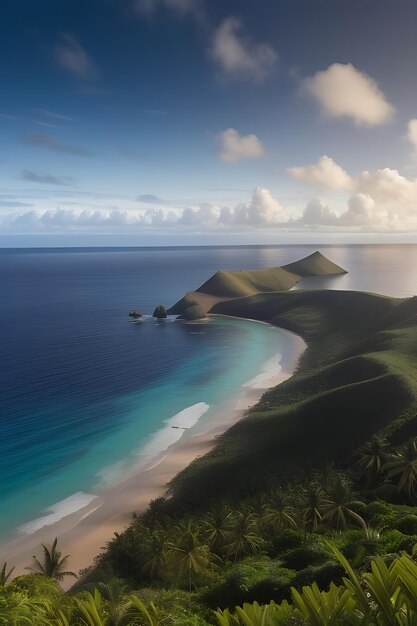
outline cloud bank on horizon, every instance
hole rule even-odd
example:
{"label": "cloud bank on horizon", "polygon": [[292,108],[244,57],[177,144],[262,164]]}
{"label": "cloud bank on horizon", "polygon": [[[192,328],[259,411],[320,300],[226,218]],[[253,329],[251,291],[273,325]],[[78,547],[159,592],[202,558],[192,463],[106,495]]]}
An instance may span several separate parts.
{"label": "cloud bank on horizon", "polygon": [[[403,50],[417,47],[413,32],[406,27],[417,14],[417,8],[410,7],[401,15],[387,11],[372,35],[378,58],[369,49],[369,29],[377,0],[369,0],[368,9],[349,8],[350,23],[343,19],[343,13],[328,20],[329,0],[315,9],[305,0],[303,13],[267,0],[261,16],[248,0],[242,0],[238,14],[233,0],[215,6],[204,0],[124,0],[120,3],[92,1],[101,14],[99,23],[87,10],[82,29],[77,18],[77,8],[66,2],[69,15],[64,20],[51,0],[42,18],[31,13],[29,0],[24,0],[32,19],[42,24],[42,32],[20,40],[21,14],[10,6],[3,21],[4,39],[14,36],[20,51],[10,66],[10,79],[17,89],[4,101],[0,115],[5,137],[0,148],[0,233],[106,233],[187,232],[224,233],[288,231],[363,232],[417,232],[417,86],[409,79],[413,56],[404,57]],[[387,32],[397,41],[397,48],[388,56],[384,47]],[[321,32],[311,33],[312,20],[321,20]],[[36,82],[36,90],[27,75],[28,67]]]}
{"label": "cloud bank on horizon", "polygon": [[[32,209],[15,215],[4,215],[2,226],[14,232],[59,232],[62,228],[98,232],[128,228],[130,233],[135,230],[170,228],[183,228],[196,232],[244,232],[250,229],[274,229],[299,230],[318,229],[355,232],[401,232],[417,231],[417,179],[407,179],[394,170],[387,168],[374,172],[364,171],[355,181],[333,162],[333,172],[336,183],[346,177],[353,192],[342,211],[336,213],[320,198],[311,198],[301,212],[282,205],[267,188],[256,187],[250,201],[232,206],[219,206],[208,203],[182,208],[171,207],[169,203],[149,194],[140,195],[135,201],[149,205],[163,205],[143,208],[98,208],[94,209],[66,208],[43,210]],[[34,181],[36,175],[31,173],[30,178]],[[38,182],[46,182],[39,176]],[[57,186],[66,183],[56,181]],[[325,183],[330,185],[330,176]]]}

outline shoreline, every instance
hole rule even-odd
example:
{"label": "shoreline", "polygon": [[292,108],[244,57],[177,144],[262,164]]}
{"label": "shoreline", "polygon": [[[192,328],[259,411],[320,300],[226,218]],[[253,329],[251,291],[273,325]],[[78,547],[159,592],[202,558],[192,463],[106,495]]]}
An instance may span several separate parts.
{"label": "shoreline", "polygon": [[[293,374],[306,347],[304,340],[294,333],[265,322],[258,322],[266,324],[291,338],[291,348],[283,351],[279,362],[275,357],[268,359],[257,376],[247,382],[225,401],[215,407],[209,420],[201,420],[184,433],[181,438],[143,465],[133,468],[121,481],[107,489],[85,506],[61,519],[30,534],[13,539],[2,547],[2,558],[15,568],[15,575],[25,574],[25,567],[31,564],[32,555],[39,552],[40,543],[51,543],[57,536],[60,552],[70,555],[69,568],[77,572],[93,564],[94,558],[101,553],[116,532],[121,532],[131,523],[134,513],[144,512],[151,500],[164,495],[171,479],[196,458],[209,452],[216,445],[216,438],[242,418],[247,410],[258,402],[267,390],[280,384]],[[73,581],[65,581],[64,588],[70,587]]]}

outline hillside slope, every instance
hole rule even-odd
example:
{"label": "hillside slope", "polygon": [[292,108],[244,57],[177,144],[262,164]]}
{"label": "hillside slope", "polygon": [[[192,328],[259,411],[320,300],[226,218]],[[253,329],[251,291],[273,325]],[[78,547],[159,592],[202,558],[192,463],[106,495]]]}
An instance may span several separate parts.
{"label": "hillside slope", "polygon": [[227,297],[231,298],[252,295],[257,293],[286,290],[291,289],[299,280],[299,276],[279,267],[256,270],[229,271],[221,270],[217,272],[208,280],[196,290],[200,292],[221,297]]}
{"label": "hillside slope", "polygon": [[402,300],[365,293],[336,291],[296,291],[289,292],[265,293],[217,303],[212,309],[213,313],[245,317],[269,322],[296,332],[307,341],[308,347],[302,358],[297,372],[287,381],[266,393],[259,404],[249,410],[247,416],[222,435],[212,453],[195,461],[171,482],[173,501],[195,505],[204,499],[233,493],[237,496],[257,491],[257,487],[287,475],[289,480],[303,468],[323,466],[333,462],[343,463],[356,448],[373,434],[379,432],[386,432],[395,443],[417,433],[417,298]]}

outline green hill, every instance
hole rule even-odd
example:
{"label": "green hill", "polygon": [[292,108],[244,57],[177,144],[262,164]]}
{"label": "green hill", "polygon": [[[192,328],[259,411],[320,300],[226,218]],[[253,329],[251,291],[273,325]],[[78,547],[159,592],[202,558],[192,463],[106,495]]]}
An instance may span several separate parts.
{"label": "green hill", "polygon": [[312,254],[298,261],[282,266],[287,271],[293,273],[301,277],[331,275],[344,274],[348,272],[328,259],[318,251],[317,251]]}
{"label": "green hill", "polygon": [[358,446],[376,433],[386,433],[396,444],[417,433],[417,297],[405,300],[358,292],[330,291],[296,291],[262,294],[216,303],[211,312],[267,321],[300,334],[308,343],[297,372],[287,381],[266,393],[260,402],[247,413],[246,417],[220,437],[214,451],[195,461],[172,481],[171,490],[174,500],[190,504],[200,502],[204,493],[207,499],[228,494],[246,494],[287,475],[289,479],[302,468],[317,467],[333,463],[343,464]]}
{"label": "green hill", "polygon": [[300,277],[280,267],[256,270],[229,271],[221,270],[217,272],[196,291],[222,297],[227,297],[232,298],[257,294],[255,293],[287,290],[291,289],[299,280]]}
{"label": "green hill", "polygon": [[347,271],[333,263],[319,252],[315,252],[314,254],[284,267],[277,267],[255,270],[243,270],[237,271],[219,270],[194,292],[189,292],[169,310],[169,314],[182,316],[186,319],[194,319],[199,316],[203,317],[210,313],[215,304],[221,301],[264,293],[283,291],[288,291],[298,283],[301,277],[343,274]]}

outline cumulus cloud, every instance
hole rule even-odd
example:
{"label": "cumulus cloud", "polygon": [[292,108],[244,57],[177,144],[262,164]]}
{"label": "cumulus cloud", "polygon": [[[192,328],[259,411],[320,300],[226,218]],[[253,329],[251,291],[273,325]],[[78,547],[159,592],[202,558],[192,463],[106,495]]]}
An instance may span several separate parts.
{"label": "cumulus cloud", "polygon": [[313,200],[309,202],[300,219],[294,222],[294,225],[311,228],[322,228],[329,230],[341,229],[356,232],[400,232],[415,231],[417,227],[417,211],[377,203],[371,196],[361,193],[356,193],[349,198],[346,209],[340,213],[336,213],[320,200]]}
{"label": "cumulus cloud", "polygon": [[237,206],[232,213],[232,223],[238,224],[255,226],[285,223],[289,219],[286,211],[282,205],[271,194],[269,190],[258,186],[253,193],[251,201],[247,204],[242,204]]}
{"label": "cumulus cloud", "polygon": [[[10,231],[32,231],[53,232],[69,230],[95,232],[129,232],[133,230],[170,228],[195,232],[212,231],[244,232],[248,230],[285,229],[363,232],[417,232],[417,179],[409,179],[392,170],[386,168],[372,172],[365,172],[357,178],[354,192],[348,199],[344,209],[327,204],[319,199],[311,199],[303,210],[284,206],[268,189],[261,187],[255,189],[249,201],[232,206],[219,206],[207,203],[183,208],[175,208],[166,204],[162,206],[122,209],[113,207],[91,206],[83,210],[82,203],[73,207],[43,210],[39,208],[24,212],[24,205],[17,215],[18,204],[15,209],[10,205],[0,214],[2,226]],[[61,195],[68,194],[66,190]]]}
{"label": "cumulus cloud", "polygon": [[303,83],[304,91],[315,99],[325,115],[336,118],[341,117],[351,118],[357,125],[367,125],[371,126],[383,124],[389,121],[394,113],[394,109],[378,86],[375,80],[366,74],[360,71],[351,64],[342,64],[336,63],[329,66],[326,70],[317,72],[314,76],[304,79]]}
{"label": "cumulus cloud", "polygon": [[271,45],[264,43],[256,43],[242,33],[242,22],[238,19],[234,17],[229,17],[223,21],[214,33],[211,48],[211,54],[213,59],[217,64],[222,74],[228,77],[248,79],[255,81],[260,81],[266,77],[276,62],[278,57],[274,49]]}
{"label": "cumulus cloud", "polygon": [[325,226],[337,224],[337,216],[331,211],[327,205],[323,203],[320,199],[315,198],[309,201],[298,223],[308,226],[315,226],[320,225]]}
{"label": "cumulus cloud", "polygon": [[330,157],[324,155],[319,159],[318,163],[306,166],[300,166],[288,168],[288,172],[296,179],[321,188],[329,190],[348,190],[353,188],[354,184],[353,180],[344,169],[340,166]]}
{"label": "cumulus cloud", "polygon": [[410,179],[403,176],[396,170],[388,168],[379,169],[374,172],[364,171],[359,178],[357,183],[358,191],[372,197],[378,205],[389,207],[406,209],[417,210],[417,179]]}
{"label": "cumulus cloud", "polygon": [[240,135],[237,130],[230,128],[219,134],[219,141],[220,145],[219,158],[228,162],[233,162],[245,159],[259,158],[263,156],[265,152],[262,143],[255,134],[245,135]]}
{"label": "cumulus cloud", "polygon": [[90,152],[81,146],[62,143],[49,135],[42,133],[32,133],[24,137],[24,142],[28,144],[37,146],[54,151],[84,156],[89,156]]}
{"label": "cumulus cloud", "polygon": [[64,69],[75,76],[84,80],[91,80],[96,78],[98,74],[97,68],[92,58],[73,35],[65,32],[61,37],[60,41],[54,49],[54,57],[58,64]]}
{"label": "cumulus cloud", "polygon": [[158,208],[149,208],[145,210],[97,209],[89,209],[81,210],[76,208],[49,210],[33,210],[17,215],[9,215],[8,226],[17,229],[44,230],[83,229],[142,228],[181,227],[199,230],[210,230],[243,227],[259,227],[284,224],[288,221],[289,217],[282,205],[271,195],[270,191],[264,188],[256,188],[249,203],[241,203],[234,207],[219,207],[213,204],[205,203],[195,207],[188,207],[184,209]]}
{"label": "cumulus cloud", "polygon": [[22,180],[44,184],[48,184],[62,186],[74,185],[76,183],[72,177],[62,176],[56,176],[49,174],[40,174],[30,170],[23,170],[20,176],[21,181]]}

